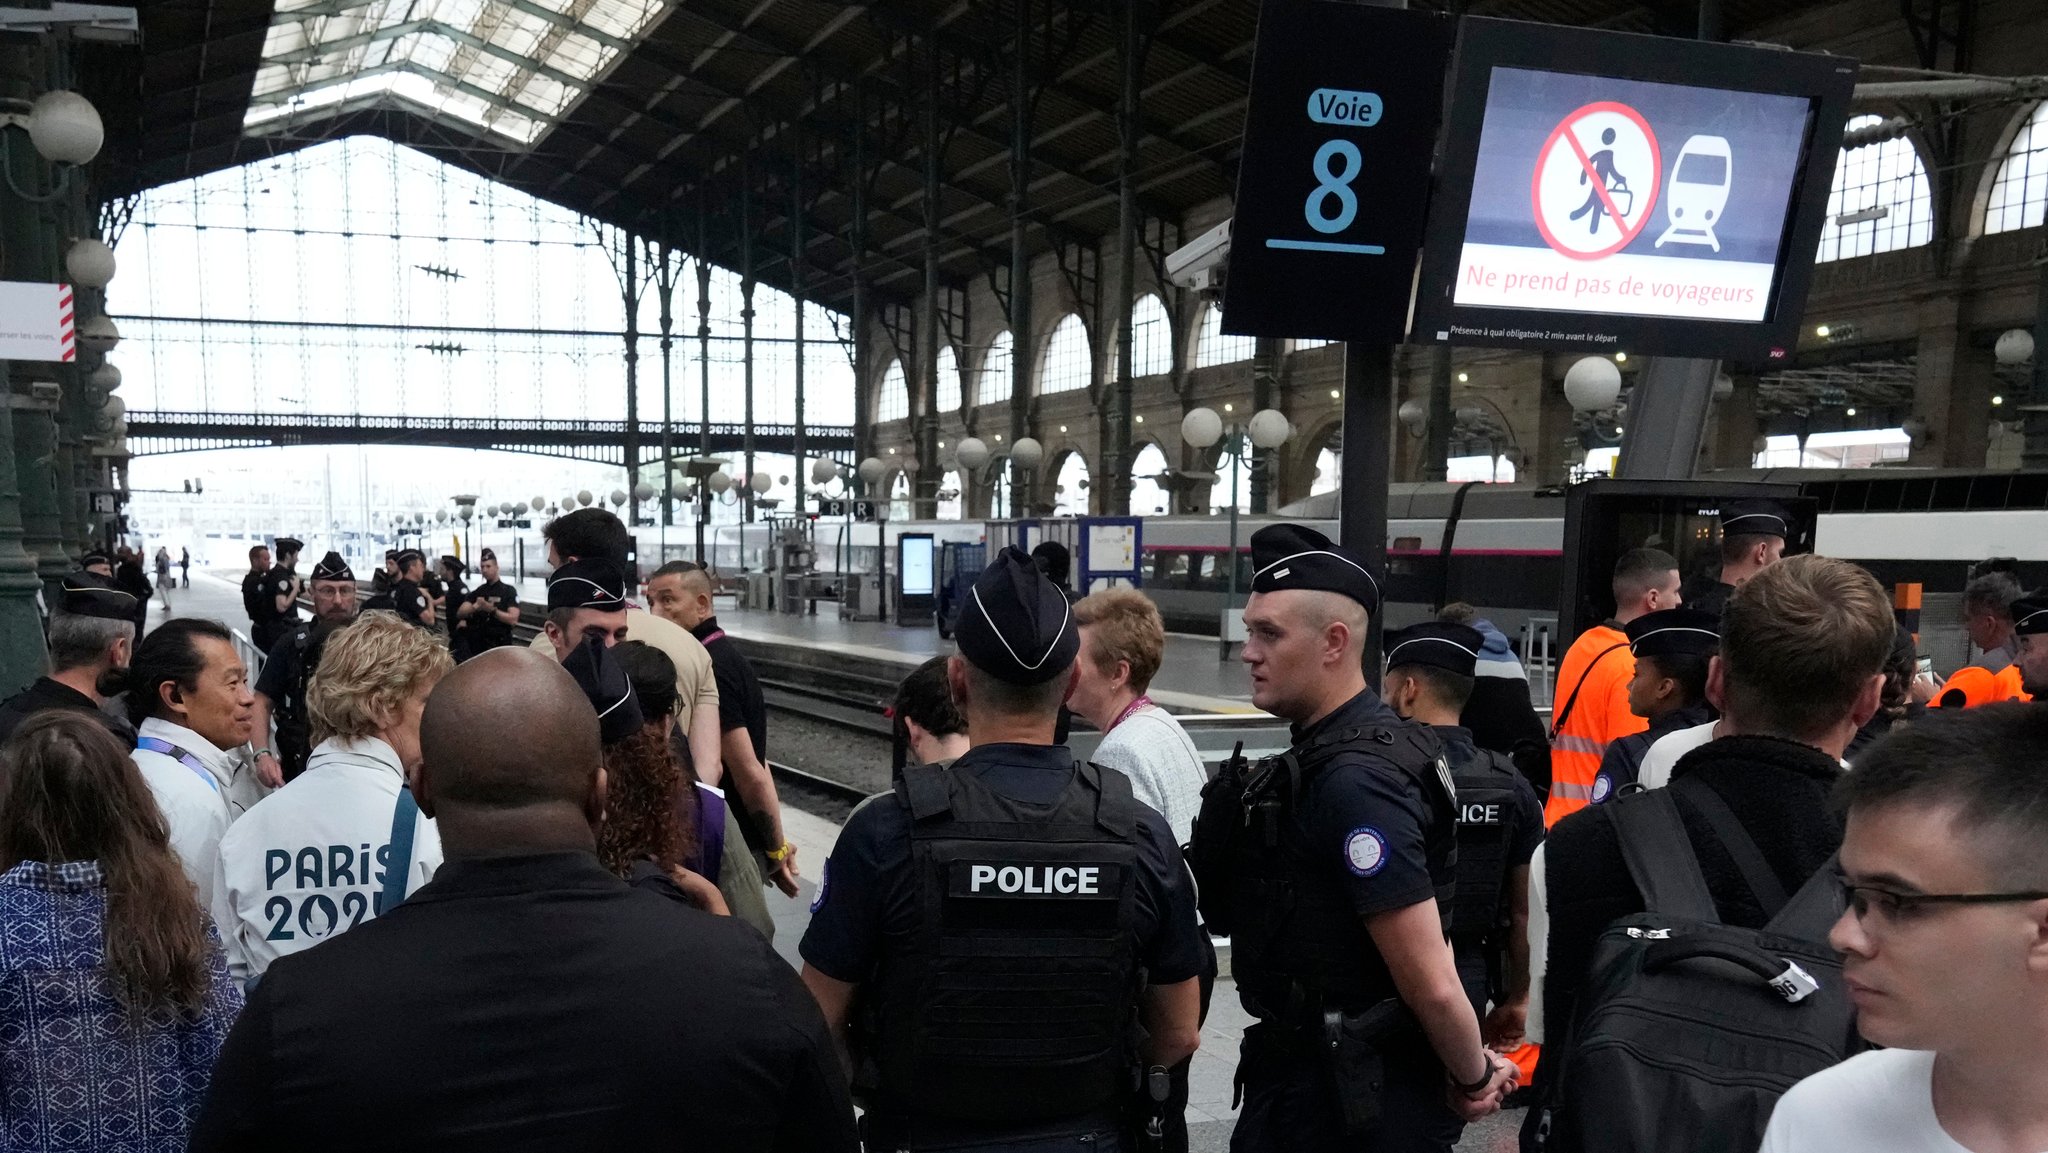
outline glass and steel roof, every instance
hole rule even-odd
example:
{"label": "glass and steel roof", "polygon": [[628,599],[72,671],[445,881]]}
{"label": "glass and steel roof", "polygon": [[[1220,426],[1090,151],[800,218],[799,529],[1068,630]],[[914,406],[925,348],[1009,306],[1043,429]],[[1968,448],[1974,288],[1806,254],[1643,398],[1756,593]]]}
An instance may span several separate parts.
{"label": "glass and steel roof", "polygon": [[453,121],[521,147],[532,145],[666,12],[673,0],[278,0],[244,124],[251,134],[281,131],[305,121],[376,106],[394,106]]}

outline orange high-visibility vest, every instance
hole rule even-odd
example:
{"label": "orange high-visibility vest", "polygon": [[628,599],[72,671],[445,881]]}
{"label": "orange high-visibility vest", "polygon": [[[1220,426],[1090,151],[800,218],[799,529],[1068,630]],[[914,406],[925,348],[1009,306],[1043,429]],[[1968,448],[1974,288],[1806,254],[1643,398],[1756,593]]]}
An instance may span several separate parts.
{"label": "orange high-visibility vest", "polygon": [[1572,644],[1560,664],[1553,702],[1563,725],[1553,724],[1550,789],[1545,811],[1546,829],[1592,802],[1595,783],[1608,743],[1618,738],[1648,729],[1648,721],[1629,712],[1627,687],[1635,672],[1635,660],[1622,630],[1603,624],[1586,631]]}

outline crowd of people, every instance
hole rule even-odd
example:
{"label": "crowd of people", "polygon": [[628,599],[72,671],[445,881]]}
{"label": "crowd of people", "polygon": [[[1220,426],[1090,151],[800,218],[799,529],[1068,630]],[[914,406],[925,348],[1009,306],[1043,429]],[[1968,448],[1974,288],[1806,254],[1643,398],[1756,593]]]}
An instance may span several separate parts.
{"label": "crowd of people", "polygon": [[[1385,635],[1375,691],[1364,662],[1382,588],[1372,568],[1310,529],[1281,523],[1255,533],[1243,655],[1253,704],[1292,726],[1285,754],[1210,767],[1177,719],[1149,696],[1167,647],[1157,607],[1131,588],[1071,596],[1041,558],[1003,548],[976,583],[956,626],[957,652],[913,669],[890,709],[912,763],[848,817],[819,879],[796,970],[774,953],[765,887],[797,893],[798,859],[783,833],[760,684],[714,614],[714,584],[700,567],[664,564],[632,601],[631,538],[612,514],[587,508],[549,523],[546,612],[531,646],[508,643],[520,608],[487,551],[474,591],[458,561],[430,579],[418,550],[395,551],[362,604],[347,561],[329,552],[300,584],[298,540],[253,551],[244,596],[268,657],[253,671],[221,623],[183,616],[138,636],[135,595],[91,569],[68,578],[48,629],[52,673],[0,708],[0,1108],[8,1149],[544,1149],[687,1141],[712,1149],[1185,1151],[1188,1075],[1218,979],[1217,934],[1246,1013],[1233,1150],[1450,1150],[1466,1124],[1526,1100],[1525,1150],[1762,1149],[2004,1153],[2048,1144],[2048,854],[2048,777],[2039,772],[2048,710],[1931,684],[1882,587],[1857,565],[1784,551],[1786,510],[1730,503],[1718,578],[1685,586],[1668,552],[1627,551],[1612,572],[1613,616],[1567,651],[1548,732],[1501,632],[1467,605]],[[1996,564],[1978,576],[1984,648],[2005,655],[2016,695],[2048,695],[2048,604]],[[1058,737],[1069,715],[1102,734],[1084,763]]]}

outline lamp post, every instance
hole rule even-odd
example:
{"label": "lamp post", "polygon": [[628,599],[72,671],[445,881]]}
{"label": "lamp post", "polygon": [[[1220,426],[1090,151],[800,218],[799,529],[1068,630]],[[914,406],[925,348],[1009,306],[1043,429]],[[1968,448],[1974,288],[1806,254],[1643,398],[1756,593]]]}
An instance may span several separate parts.
{"label": "lamp post", "polygon": [[[1254,414],[1243,424],[1231,423],[1225,449],[1231,458],[1230,545],[1228,560],[1228,594],[1223,614],[1219,621],[1220,659],[1227,660],[1230,653],[1229,614],[1235,610],[1238,591],[1239,479],[1246,438],[1255,449],[1277,448],[1289,438],[1292,429],[1285,415],[1274,409],[1264,409]],[[1226,436],[1222,416],[1204,405],[1189,411],[1182,421],[1183,441],[1198,449],[1208,449]]]}
{"label": "lamp post", "polygon": [[459,494],[452,497],[457,507],[457,513],[464,526],[464,563],[469,564],[473,555],[473,540],[470,531],[479,498],[477,494]]}

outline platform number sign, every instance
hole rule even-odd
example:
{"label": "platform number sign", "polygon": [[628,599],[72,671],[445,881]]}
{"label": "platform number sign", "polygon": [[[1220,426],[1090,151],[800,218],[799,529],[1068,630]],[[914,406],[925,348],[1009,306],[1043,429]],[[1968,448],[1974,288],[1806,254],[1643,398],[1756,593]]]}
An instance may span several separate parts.
{"label": "platform number sign", "polygon": [[1266,0],[1261,10],[1223,305],[1223,332],[1241,335],[1395,342],[1405,331],[1411,285],[1430,188],[1430,171],[1455,25],[1440,15],[1330,0]]}

